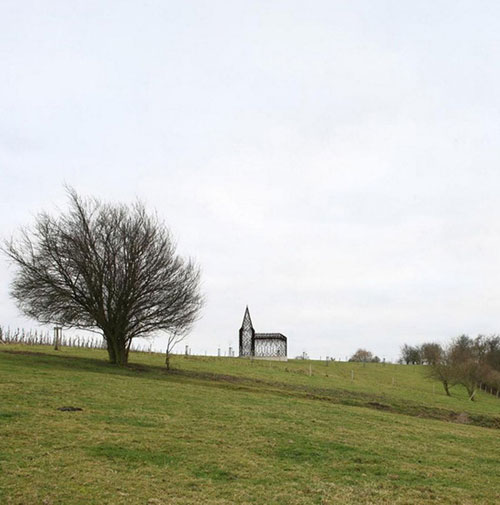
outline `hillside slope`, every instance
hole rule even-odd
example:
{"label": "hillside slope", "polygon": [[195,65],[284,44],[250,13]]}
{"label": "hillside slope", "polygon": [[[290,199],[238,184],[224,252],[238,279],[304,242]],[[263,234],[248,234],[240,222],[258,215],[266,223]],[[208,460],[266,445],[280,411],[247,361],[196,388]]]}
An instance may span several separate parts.
{"label": "hillside slope", "polygon": [[[162,355],[134,354],[129,369],[117,369],[106,364],[103,351],[64,349],[56,353],[46,348],[3,346],[0,350],[0,502],[12,504],[38,503],[51,504],[238,504],[429,503],[499,503],[500,430],[492,428],[500,415],[500,400],[482,392],[475,403],[467,401],[464,393],[456,387],[450,400],[440,391],[439,385],[425,379],[423,368],[391,365],[354,366],[348,363],[268,363],[216,358],[175,357],[171,374],[162,369]],[[80,407],[81,411],[70,412],[57,410],[64,406]]]}

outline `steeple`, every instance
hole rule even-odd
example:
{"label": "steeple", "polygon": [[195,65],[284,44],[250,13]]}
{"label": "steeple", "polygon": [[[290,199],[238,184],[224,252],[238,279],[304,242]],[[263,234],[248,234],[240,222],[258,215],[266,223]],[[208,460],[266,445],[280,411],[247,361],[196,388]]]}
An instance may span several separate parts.
{"label": "steeple", "polygon": [[239,356],[253,356],[255,348],[255,331],[253,327],[248,307],[247,305],[241,327],[239,331]]}
{"label": "steeple", "polygon": [[247,304],[242,324],[241,329],[253,329],[253,327],[249,311],[248,306]]}

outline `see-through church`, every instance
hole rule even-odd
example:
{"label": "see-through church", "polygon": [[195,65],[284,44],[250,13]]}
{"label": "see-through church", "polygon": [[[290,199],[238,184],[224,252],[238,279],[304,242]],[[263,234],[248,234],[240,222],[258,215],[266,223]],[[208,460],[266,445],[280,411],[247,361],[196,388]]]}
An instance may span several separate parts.
{"label": "see-through church", "polygon": [[253,327],[248,307],[247,305],[244,315],[242,325],[239,331],[239,357],[250,357],[258,359],[278,360],[287,361],[287,339],[282,333],[256,333]]}

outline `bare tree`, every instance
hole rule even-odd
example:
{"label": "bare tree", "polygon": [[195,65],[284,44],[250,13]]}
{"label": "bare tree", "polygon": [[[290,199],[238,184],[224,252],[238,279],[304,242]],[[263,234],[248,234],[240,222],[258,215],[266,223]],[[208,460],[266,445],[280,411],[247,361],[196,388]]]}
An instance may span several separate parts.
{"label": "bare tree", "polygon": [[175,346],[185,339],[188,333],[175,330],[173,330],[168,336],[167,340],[166,353],[165,363],[167,370],[170,370],[170,361],[171,355]]}
{"label": "bare tree", "polygon": [[484,374],[481,363],[473,359],[468,360],[455,365],[456,374],[458,378],[457,381],[465,387],[469,396],[469,400],[474,401],[478,387]]}
{"label": "bare tree", "polygon": [[443,349],[439,344],[430,342],[429,343],[425,343],[420,346],[420,353],[421,359],[425,364],[432,365],[439,363],[443,354]]}
{"label": "bare tree", "polygon": [[457,371],[452,361],[449,349],[443,349],[439,346],[440,352],[434,357],[433,361],[429,361],[430,367],[426,368],[427,373],[429,377],[439,380],[443,386],[447,396],[451,396],[449,389],[457,383]]}
{"label": "bare tree", "polygon": [[406,344],[401,348],[401,356],[400,361],[409,364],[421,364],[422,360],[420,348],[417,346],[410,346]]}
{"label": "bare tree", "polygon": [[185,260],[176,253],[176,247],[168,230],[156,215],[149,215],[141,203],[130,206],[122,204],[108,204],[96,199],[83,199],[69,187],[69,211],[56,217],[43,213],[37,217],[33,228],[22,230],[20,236],[4,243],[3,249],[18,269],[11,286],[11,293],[23,313],[43,323],[101,331],[107,344],[110,362],[125,365],[132,340],[137,337],[146,337],[159,330],[172,334],[186,332],[195,320],[202,305],[202,297],[199,292],[200,274],[199,268],[191,259]]}
{"label": "bare tree", "polygon": [[429,365],[426,369],[428,376],[438,380],[443,384],[446,394],[450,397],[450,387],[456,385],[463,385],[466,389],[470,400],[474,401],[478,387],[500,397],[500,335],[478,335],[475,339],[463,334],[452,340],[447,347],[443,348],[437,343],[426,343],[419,346],[404,345],[401,350],[400,362],[413,363],[425,363]]}
{"label": "bare tree", "polygon": [[474,401],[478,387],[488,372],[488,367],[486,363],[487,351],[486,340],[484,336],[480,335],[474,340],[466,335],[462,335],[453,340],[450,350],[458,383],[462,384],[466,389],[470,400]]}

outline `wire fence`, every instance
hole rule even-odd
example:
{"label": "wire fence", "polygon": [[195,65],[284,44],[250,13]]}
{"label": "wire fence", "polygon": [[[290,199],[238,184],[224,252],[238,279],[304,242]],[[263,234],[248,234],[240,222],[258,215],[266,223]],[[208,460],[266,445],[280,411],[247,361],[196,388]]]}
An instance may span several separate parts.
{"label": "wire fence", "polygon": [[[18,328],[12,329],[9,327],[4,327],[0,326],[0,343],[9,344],[38,345],[55,346],[55,337],[54,333],[48,330],[43,330]],[[103,338],[98,336],[92,337],[77,335],[63,335],[57,338],[57,342],[58,346],[75,348],[98,349],[106,350],[107,346],[106,342]],[[136,343],[132,343],[130,351],[135,352],[153,352],[152,344],[144,345]]]}

